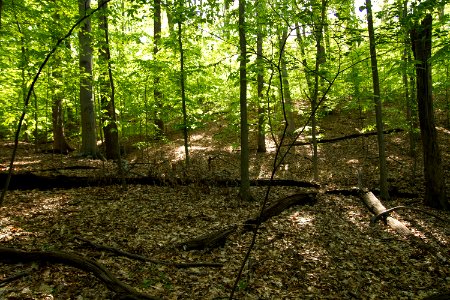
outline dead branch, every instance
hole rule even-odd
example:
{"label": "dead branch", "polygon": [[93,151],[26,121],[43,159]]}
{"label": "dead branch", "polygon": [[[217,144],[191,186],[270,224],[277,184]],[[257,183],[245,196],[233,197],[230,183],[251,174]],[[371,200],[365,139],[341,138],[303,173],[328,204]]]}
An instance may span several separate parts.
{"label": "dead branch", "polygon": [[244,222],[244,230],[248,231],[252,230],[257,223],[261,223],[273,217],[278,215],[285,210],[295,205],[304,205],[309,204],[313,205],[316,201],[316,197],[317,193],[299,193],[281,199],[267,207],[260,215],[254,218],[249,219]]}
{"label": "dead branch", "polygon": [[30,268],[29,270],[23,271],[11,276],[6,278],[2,280],[0,280],[0,287],[1,287],[9,283],[22,278],[23,277],[30,275],[35,269],[36,268]]}
{"label": "dead branch", "polygon": [[56,264],[62,264],[71,266],[91,273],[105,284],[108,289],[116,293],[120,299],[157,299],[159,298],[138,292],[129,286],[115,278],[105,267],[95,261],[75,254],[56,251],[26,251],[3,247],[0,247],[0,261],[7,264],[30,263],[35,261]]}
{"label": "dead branch", "polygon": [[181,268],[204,267],[213,267],[218,268],[223,267],[223,264],[219,263],[206,262],[190,263],[180,263],[168,261],[152,259],[144,256],[124,251],[116,248],[98,244],[94,243],[93,242],[81,237],[75,237],[76,240],[79,240],[98,250],[103,250],[114,253],[114,254],[145,262],[150,262],[156,264],[166,265],[169,266],[173,266],[177,268]]}
{"label": "dead branch", "polygon": [[237,227],[238,226],[234,225],[229,227],[222,229],[209,233],[207,233],[198,237],[181,243],[177,246],[182,249],[186,251],[193,250],[210,250],[215,248],[222,247],[225,245],[227,239],[230,234],[236,231]]}
{"label": "dead branch", "polygon": [[[333,143],[338,142],[343,140],[359,138],[360,137],[365,137],[377,135],[377,132],[372,132],[360,133],[352,134],[335,138],[323,139],[319,139],[318,138],[317,143]],[[405,130],[398,128],[394,128],[396,129],[384,130],[383,133],[386,134],[395,133],[404,131]],[[292,145],[297,146],[309,145],[313,142],[296,142]]]}
{"label": "dead branch", "polygon": [[439,220],[444,221],[442,222],[448,223],[448,220],[446,220],[438,216],[437,215],[422,209],[412,207],[404,206],[397,206],[386,210],[371,218],[371,223],[372,225],[376,223],[377,221],[381,219],[385,220],[386,218],[391,212],[396,211],[402,209],[406,209],[421,212],[434,217]]}

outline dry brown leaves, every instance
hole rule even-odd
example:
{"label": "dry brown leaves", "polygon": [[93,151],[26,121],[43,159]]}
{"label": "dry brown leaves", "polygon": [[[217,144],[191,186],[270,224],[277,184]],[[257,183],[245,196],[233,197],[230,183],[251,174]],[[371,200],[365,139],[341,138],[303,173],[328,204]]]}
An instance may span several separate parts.
{"label": "dry brown leaves", "polygon": [[[147,152],[135,152],[128,157],[133,175],[158,174],[167,178],[168,186],[147,186],[137,185],[94,187],[44,191],[9,191],[4,208],[0,208],[0,245],[29,250],[56,250],[73,252],[95,259],[104,265],[120,280],[143,292],[166,299],[224,299],[229,294],[248,245],[252,234],[239,231],[231,235],[224,248],[208,251],[183,251],[174,247],[178,243],[216,229],[241,222],[259,212],[266,189],[253,186],[252,191],[257,201],[253,203],[241,203],[236,187],[219,187],[194,184],[183,186],[170,186],[171,178],[185,176],[202,179],[238,178],[239,153],[228,147],[214,148],[214,139],[200,135],[193,138],[193,168],[184,170],[180,161],[182,154],[180,141],[164,144]],[[450,290],[450,261],[418,248],[380,223],[372,228],[369,223],[371,215],[358,198],[349,196],[319,194],[317,205],[291,208],[264,223],[260,230],[255,247],[239,284],[236,298],[242,299],[419,299],[436,292]],[[0,281],[21,271],[30,271],[29,275],[0,287],[0,299],[109,299],[115,296],[90,274],[63,265],[35,265],[31,271],[27,265],[0,265]],[[373,186],[376,181],[376,146],[374,138],[367,138],[362,152],[360,139],[320,146],[321,183],[329,188],[357,185],[356,171],[363,168],[366,185]],[[17,167],[35,171],[77,164],[95,166],[100,169],[51,171],[74,176],[103,176],[117,172],[113,163],[85,160],[46,154],[35,154],[25,145],[21,145]],[[401,211],[394,215],[437,251],[449,256],[450,229],[448,225],[418,212]],[[416,176],[411,182],[411,159],[406,156],[405,136],[399,134],[387,138],[392,184],[403,190],[420,193],[421,178]],[[174,267],[136,261],[93,249],[76,240],[76,236],[154,259],[178,262],[221,262],[224,268],[196,268],[178,269]],[[278,178],[308,180],[311,172],[310,148],[303,147],[290,154],[278,173]],[[273,152],[261,155],[252,154],[252,178],[267,178],[272,166]],[[301,190],[290,187],[275,187],[270,194],[270,202]],[[421,199],[398,199],[383,203],[387,207],[407,204]],[[2,166],[6,165],[9,147],[2,147]],[[449,153],[444,152],[444,159],[448,171]],[[449,213],[432,211],[449,220]],[[448,134],[443,137],[448,142]]]}

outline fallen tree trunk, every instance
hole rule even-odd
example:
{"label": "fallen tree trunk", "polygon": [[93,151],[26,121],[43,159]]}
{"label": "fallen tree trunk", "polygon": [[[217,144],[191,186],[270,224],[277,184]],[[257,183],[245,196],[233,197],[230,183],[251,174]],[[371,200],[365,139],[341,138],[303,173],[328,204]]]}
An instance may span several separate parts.
{"label": "fallen tree trunk", "polygon": [[[367,206],[370,210],[370,211],[376,215],[379,215],[386,211],[386,209],[376,197],[372,192],[369,191],[362,194],[362,199]],[[396,219],[390,216],[386,216],[384,220],[386,224],[402,235],[407,236],[413,236],[413,233],[402,223]]]}
{"label": "fallen tree trunk", "polygon": [[181,243],[177,245],[180,249],[181,248],[186,251],[193,250],[209,250],[224,246],[229,235],[237,230],[237,226],[231,226],[226,228],[222,229],[209,233],[207,233],[198,237]]}
{"label": "fallen tree trunk", "polygon": [[[335,138],[323,139],[319,139],[318,138],[317,143],[333,143],[349,139],[356,139],[354,138],[373,136],[377,135],[377,132],[367,132],[365,133],[358,133],[344,136]],[[403,129],[397,128],[396,129],[384,130],[383,133],[386,134],[395,133],[404,131]],[[296,142],[292,145],[297,146],[309,145],[313,142]]]}
{"label": "fallen tree trunk", "polygon": [[[47,190],[51,190],[55,188],[68,189],[82,187],[117,185],[122,184],[123,178],[111,176],[99,178],[84,176],[72,176],[60,175],[54,176],[38,175],[28,172],[13,174],[9,186],[9,190],[28,190],[32,189]],[[171,179],[167,179],[154,177],[125,177],[127,184],[137,184],[148,185],[165,186],[180,185],[185,186],[191,184],[202,184],[210,186],[225,187],[236,187],[240,186],[240,180],[234,179],[212,180],[206,180],[187,178],[179,178],[175,177]],[[318,184],[307,181],[288,180],[278,179],[280,180],[259,179],[250,181],[250,186],[288,186],[303,187],[320,188]],[[0,173],[0,183],[6,181],[7,173]]]}
{"label": "fallen tree trunk", "polygon": [[295,205],[304,205],[308,204],[312,205],[316,203],[316,197],[317,193],[299,193],[281,199],[267,207],[260,215],[254,218],[249,219],[244,222],[244,230],[249,231],[253,230],[253,229],[256,224],[264,222],[270,218],[278,215],[285,210]]}
{"label": "fallen tree trunk", "polygon": [[[443,253],[438,250],[431,245],[426,243],[420,238],[416,236],[401,222],[385,213],[385,212],[389,212],[381,203],[375,196],[372,192],[363,192],[361,197],[364,202],[375,215],[372,219],[377,218],[378,215],[382,215],[384,220],[386,224],[392,228],[397,232],[402,235],[406,237],[414,244],[418,247],[426,251],[442,261],[448,261],[449,259],[448,255],[444,251]],[[372,226],[374,223],[372,220]]]}
{"label": "fallen tree trunk", "polygon": [[[244,222],[244,231],[251,231],[258,222],[263,222],[274,216],[278,215],[285,210],[295,205],[299,205],[314,204],[316,201],[316,197],[317,193],[299,193],[281,199],[269,206],[257,217],[249,219]],[[237,226],[232,226],[226,228],[202,235],[196,238],[181,243],[177,246],[185,250],[209,250],[224,246],[229,235],[237,230]]]}
{"label": "fallen tree trunk", "polygon": [[159,299],[159,298],[138,292],[129,286],[115,278],[105,267],[93,260],[69,253],[54,251],[26,251],[3,247],[0,247],[0,262],[8,264],[12,264],[38,262],[43,262],[55,264],[62,264],[71,266],[93,274],[97,278],[105,284],[108,289],[116,293],[119,299]]}

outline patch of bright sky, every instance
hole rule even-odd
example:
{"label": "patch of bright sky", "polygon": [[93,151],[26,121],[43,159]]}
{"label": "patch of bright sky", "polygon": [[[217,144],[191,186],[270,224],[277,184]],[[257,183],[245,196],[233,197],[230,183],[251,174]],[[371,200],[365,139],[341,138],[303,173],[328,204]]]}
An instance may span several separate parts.
{"label": "patch of bright sky", "polygon": [[[355,12],[359,19],[361,19],[365,20],[366,18],[365,0],[355,0]],[[381,8],[384,4],[385,3],[390,3],[394,1],[390,0],[372,0],[372,12],[375,13],[381,10]],[[365,8],[361,11],[360,12],[360,7],[364,6],[363,7]]]}

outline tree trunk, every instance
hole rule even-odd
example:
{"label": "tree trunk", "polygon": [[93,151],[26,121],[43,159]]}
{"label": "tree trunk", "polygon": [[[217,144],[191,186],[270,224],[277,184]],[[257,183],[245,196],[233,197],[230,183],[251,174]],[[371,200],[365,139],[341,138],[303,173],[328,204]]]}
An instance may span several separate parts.
{"label": "tree trunk", "polygon": [[114,96],[114,84],[112,74],[111,61],[109,43],[109,32],[107,19],[108,11],[106,0],[100,0],[98,4],[100,8],[101,6],[99,19],[100,19],[99,29],[105,33],[105,40],[100,45],[99,49],[100,61],[103,62],[103,65],[107,64],[107,68],[104,68],[100,77],[100,97],[103,114],[103,128],[105,144],[105,153],[107,159],[120,159],[120,151],[118,129],[116,119]]}
{"label": "tree trunk", "polygon": [[302,59],[302,63],[308,90],[306,91],[307,95],[312,95],[313,85],[311,78],[311,74],[312,70],[308,67],[308,64],[306,56],[305,46],[303,40],[306,36],[305,28],[303,27],[302,26],[302,31],[300,31],[300,26],[297,22],[296,25],[296,29],[297,41],[299,45],[301,53]]}
{"label": "tree trunk", "polygon": [[[409,140],[409,155],[414,158],[416,150],[416,137],[414,123],[414,103],[411,98],[408,75],[408,66],[410,61],[410,57],[409,53],[410,49],[409,46],[410,44],[408,31],[406,27],[402,28],[403,41],[402,60],[403,64],[402,73],[402,78],[404,90],[405,103],[406,109],[406,120],[408,124],[409,130],[408,134]],[[407,14],[407,10],[408,0],[401,0],[398,2],[398,6],[401,17],[400,22],[402,23],[406,22]]]}
{"label": "tree trunk", "polygon": [[[155,114],[154,112],[155,117],[154,121],[157,132],[157,137],[161,137],[164,133],[164,122],[161,117],[162,103],[162,99],[163,95],[160,88],[160,78],[159,74],[155,71],[154,78],[154,92],[155,110]],[[154,0],[154,45],[153,52],[155,61],[157,60],[156,56],[159,51],[159,45],[161,37],[161,0]]]}
{"label": "tree trunk", "polygon": [[383,130],[382,111],[382,106],[380,96],[380,86],[378,72],[376,50],[373,21],[371,0],[366,0],[367,18],[369,38],[372,73],[372,78],[374,95],[373,97],[375,105],[377,136],[378,141],[379,157],[379,166],[380,170],[379,172],[380,178],[379,182],[380,188],[380,194],[383,199],[387,200],[389,199],[388,184],[387,182],[388,174],[385,151],[385,146]]}
{"label": "tree trunk", "polygon": [[311,106],[311,131],[313,151],[313,156],[312,160],[313,164],[313,179],[317,181],[319,180],[318,163],[318,157],[317,134],[317,122],[316,113],[318,109],[319,101],[318,103],[319,87],[319,77],[320,65],[325,62],[325,50],[322,44],[323,40],[323,31],[324,15],[326,10],[327,4],[327,0],[322,0],[321,6],[320,18],[316,25],[315,40],[316,38],[316,55],[315,59],[314,80],[313,93],[310,98]]}
{"label": "tree trunk", "polygon": [[240,170],[241,184],[239,193],[242,200],[247,201],[251,200],[249,174],[249,154],[247,112],[247,72],[246,65],[247,59],[245,23],[245,0],[239,0],[239,33],[240,55],[240,124],[241,126],[240,131],[241,155]]}
{"label": "tree trunk", "polygon": [[[187,112],[186,106],[185,83],[184,60],[184,53],[182,39],[182,16],[178,16],[178,39],[180,54],[180,76],[181,98],[182,102],[183,124],[183,135],[184,139],[185,157],[185,161],[186,165],[189,165],[189,152],[188,135]],[[179,5],[180,5],[179,14],[182,14],[183,9],[183,0],[180,0]]]}
{"label": "tree trunk", "polygon": [[[90,18],[87,18],[82,24],[79,34],[80,51],[79,55],[80,75],[80,96],[81,118],[82,140],[82,145],[80,151],[81,155],[96,158],[99,156],[97,145],[95,117],[94,102],[92,88],[92,62],[93,50],[91,44],[91,25]],[[80,16],[84,16],[90,9],[90,0],[78,0]]]}
{"label": "tree trunk", "polygon": [[[64,131],[63,112],[63,108],[62,103],[63,99],[61,94],[60,89],[55,87],[55,93],[52,100],[52,120],[53,142],[53,151],[56,153],[67,154],[74,150],[68,143],[66,139]],[[56,77],[56,71],[52,74]]]}
{"label": "tree trunk", "polygon": [[444,175],[439,147],[437,139],[437,133],[435,127],[432,92],[431,66],[428,60],[431,58],[432,18],[431,14],[427,14],[422,21],[420,25],[416,24],[411,33],[412,48],[416,62],[416,73],[417,97],[419,112],[419,118],[423,150],[424,164],[425,188],[425,205],[436,208],[443,209],[450,209],[449,203],[446,197]]}
{"label": "tree trunk", "polygon": [[295,130],[295,126],[293,110],[292,99],[290,91],[288,76],[287,67],[285,57],[285,45],[287,38],[287,29],[283,29],[279,44],[280,52],[281,73],[282,77],[283,88],[282,92],[284,96],[285,109],[287,121],[287,126],[286,133],[290,136],[294,135]]}
{"label": "tree trunk", "polygon": [[260,153],[266,152],[265,137],[265,128],[264,107],[263,96],[264,76],[263,57],[262,59],[263,51],[263,41],[262,22],[261,13],[264,8],[260,2],[258,14],[257,37],[257,55],[256,59],[257,69],[257,80],[258,110],[258,125],[257,142],[258,146],[257,148],[257,152]]}

